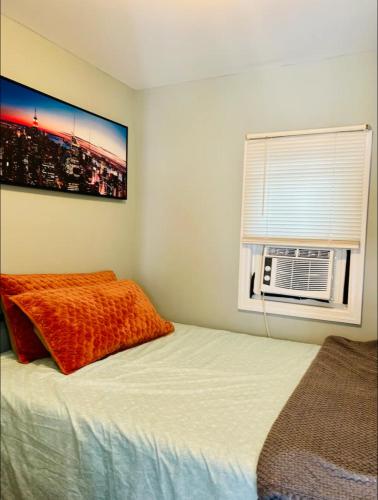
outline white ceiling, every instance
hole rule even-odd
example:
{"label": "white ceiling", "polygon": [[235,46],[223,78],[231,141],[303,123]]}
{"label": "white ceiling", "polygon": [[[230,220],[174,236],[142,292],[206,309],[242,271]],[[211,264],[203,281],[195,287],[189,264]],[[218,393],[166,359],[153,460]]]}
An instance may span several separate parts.
{"label": "white ceiling", "polygon": [[376,0],[2,0],[2,10],[5,15],[25,25],[50,40],[134,88],[146,88],[237,73],[255,65],[278,63],[282,64],[324,58],[376,49]]}

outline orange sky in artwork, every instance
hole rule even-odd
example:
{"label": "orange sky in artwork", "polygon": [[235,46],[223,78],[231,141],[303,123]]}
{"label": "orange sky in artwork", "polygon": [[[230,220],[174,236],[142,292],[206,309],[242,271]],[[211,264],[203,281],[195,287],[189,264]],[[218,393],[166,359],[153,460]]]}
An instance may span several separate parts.
{"label": "orange sky in artwork", "polygon": [[[96,151],[100,154],[104,155],[110,158],[111,160],[116,162],[119,166],[124,167],[124,162],[118,157],[109,151],[94,144],[90,143],[86,140],[78,136],[78,140],[84,148],[91,149]],[[19,125],[24,126],[31,127],[33,124],[33,119],[29,120],[27,116],[23,116],[18,113],[16,114],[5,113],[1,109],[0,119],[6,121],[19,124]],[[70,140],[71,134],[54,130],[47,128],[41,127],[39,123],[38,128],[44,131],[58,136],[66,140]]]}
{"label": "orange sky in artwork", "polygon": [[68,135],[73,135],[89,143],[97,148],[110,153],[113,158],[118,158],[119,162],[126,163],[127,128],[122,125],[76,107],[7,79],[1,78],[1,119],[29,127],[33,125],[33,118],[36,111],[38,122],[38,127],[47,132],[61,136]]}

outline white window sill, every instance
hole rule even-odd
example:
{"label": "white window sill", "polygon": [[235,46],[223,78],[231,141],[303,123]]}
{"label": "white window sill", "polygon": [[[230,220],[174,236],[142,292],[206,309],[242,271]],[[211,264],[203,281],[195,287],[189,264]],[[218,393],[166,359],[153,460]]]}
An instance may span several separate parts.
{"label": "white window sill", "polygon": [[[312,306],[308,305],[272,301],[265,299],[265,308],[266,314],[271,314],[303,318],[307,318],[319,320],[353,324],[361,324],[361,314],[348,306],[331,308],[331,307]],[[263,300],[257,297],[249,299],[239,300],[238,309],[240,310],[264,313],[264,307]]]}

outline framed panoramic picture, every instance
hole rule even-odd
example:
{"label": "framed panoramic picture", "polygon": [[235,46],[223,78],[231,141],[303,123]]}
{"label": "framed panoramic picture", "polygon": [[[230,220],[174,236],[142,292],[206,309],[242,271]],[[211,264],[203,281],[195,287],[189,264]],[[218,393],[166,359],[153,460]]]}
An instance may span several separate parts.
{"label": "framed panoramic picture", "polygon": [[128,127],[77,107],[1,76],[0,153],[0,183],[120,199],[127,199],[127,165]]}

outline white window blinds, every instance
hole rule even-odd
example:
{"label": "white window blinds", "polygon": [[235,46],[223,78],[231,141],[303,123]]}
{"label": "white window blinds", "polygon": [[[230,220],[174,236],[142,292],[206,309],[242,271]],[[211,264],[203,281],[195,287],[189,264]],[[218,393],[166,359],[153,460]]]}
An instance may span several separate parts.
{"label": "white window blinds", "polygon": [[348,131],[327,129],[327,131],[297,132],[286,135],[247,139],[245,149],[242,221],[242,242],[259,244],[309,244],[316,246],[358,248],[365,228],[367,205],[367,195],[371,148],[371,131],[365,129]]}

